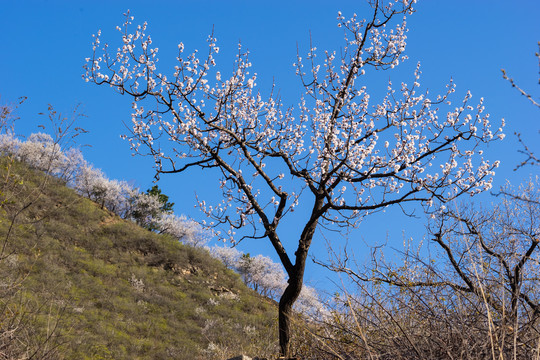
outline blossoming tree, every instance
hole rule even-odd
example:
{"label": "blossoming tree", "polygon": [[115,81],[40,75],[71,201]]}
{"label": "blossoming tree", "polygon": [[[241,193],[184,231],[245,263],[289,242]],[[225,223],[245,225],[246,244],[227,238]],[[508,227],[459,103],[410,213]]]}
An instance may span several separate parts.
{"label": "blossoming tree", "polygon": [[[204,170],[217,169],[221,175],[222,203],[209,205],[200,200],[200,208],[214,220],[210,224],[229,228],[228,233],[233,241],[236,229],[244,228],[241,239],[268,239],[278,255],[288,276],[288,284],[279,302],[279,333],[281,353],[289,355],[290,317],[293,305],[301,292],[307,256],[317,228],[356,226],[364,216],[392,205],[421,204],[429,211],[434,202],[445,202],[465,193],[474,194],[490,188],[494,168],[499,164],[482,159],[482,145],[503,137],[501,128],[493,132],[481,101],[472,106],[468,92],[455,107],[443,112],[440,107],[449,105],[455,88],[451,81],[444,94],[433,97],[426,91],[420,92],[420,68],[416,67],[411,84],[402,83],[396,87],[390,82],[381,101],[374,105],[363,83],[367,72],[394,68],[405,59],[406,16],[413,12],[413,2],[405,0],[387,2],[372,1],[373,12],[368,20],[359,20],[356,15],[349,19],[338,13],[338,27],[344,30],[344,43],[340,53],[325,51],[320,62],[314,47],[309,50],[305,59],[298,55],[295,70],[305,90],[297,107],[285,107],[273,91],[265,95],[256,86],[257,75],[250,72],[248,53],[239,45],[233,73],[228,76],[217,71],[215,56],[220,51],[213,34],[209,36],[207,54],[201,57],[197,51],[187,54],[182,43],[178,45],[177,61],[169,76],[158,69],[158,49],[154,48],[145,23],[132,29],[133,18],[128,12],[123,27],[117,27],[122,39],[121,47],[112,52],[107,44],[102,45],[99,31],[95,37],[92,56],[87,59],[85,79],[96,84],[110,86],[121,94],[133,97],[132,128],[127,137],[134,153],[154,157],[156,174],[182,173],[197,168]],[[284,217],[290,217],[300,203],[304,221],[297,234],[283,231]],[[284,246],[283,240],[293,237],[295,245],[294,254]]]}

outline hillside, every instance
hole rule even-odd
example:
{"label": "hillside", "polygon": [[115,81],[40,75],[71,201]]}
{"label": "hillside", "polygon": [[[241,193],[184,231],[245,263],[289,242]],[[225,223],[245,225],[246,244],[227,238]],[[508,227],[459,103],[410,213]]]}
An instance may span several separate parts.
{"label": "hillside", "polygon": [[274,303],[244,286],[238,275],[210,256],[205,250],[186,246],[169,236],[155,234],[119,217],[67,188],[62,181],[4,157],[0,161],[0,228],[2,252],[0,258],[0,271],[2,282],[0,290],[0,309],[4,317],[0,320],[0,358],[69,359],[223,359],[241,353],[260,355],[275,351],[275,328],[277,312]]}

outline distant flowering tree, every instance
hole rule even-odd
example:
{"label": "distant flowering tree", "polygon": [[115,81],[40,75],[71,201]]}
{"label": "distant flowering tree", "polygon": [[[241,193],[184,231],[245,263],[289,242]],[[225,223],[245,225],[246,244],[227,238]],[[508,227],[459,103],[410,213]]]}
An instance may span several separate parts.
{"label": "distant flowering tree", "polygon": [[80,168],[85,162],[82,152],[76,148],[70,148],[63,152],[62,161],[57,165],[55,175],[64,180],[70,185],[72,185],[78,175]]}
{"label": "distant flowering tree", "polygon": [[254,290],[267,297],[275,297],[282,292],[286,284],[285,275],[280,265],[274,262],[268,257],[261,255],[252,256],[248,253],[241,256],[237,264],[237,269],[247,285],[253,287]]}
{"label": "distant flowering tree", "polygon": [[80,168],[79,173],[74,185],[75,189],[82,195],[99,204],[101,207],[109,210],[126,219],[131,214],[131,198],[137,193],[130,185],[123,181],[113,180],[108,179],[102,171],[93,167],[92,165],[85,163]]}
{"label": "distant flowering tree", "polygon": [[29,136],[27,141],[21,142],[18,151],[18,157],[23,161],[32,167],[44,171],[51,172],[61,160],[62,154],[60,147],[56,144],[54,142],[51,135],[43,133],[34,133]]}
{"label": "distant flowering tree", "polygon": [[[268,257],[261,255],[252,256],[248,253],[246,254],[233,247],[214,246],[209,249],[211,255],[215,258],[221,261],[229,268],[234,270],[240,274],[245,284],[249,286],[262,295],[272,298],[277,298],[284,290],[287,286],[286,276],[280,264],[274,262]],[[302,313],[312,316],[320,316],[323,310],[323,306],[315,289],[304,285],[295,306],[295,310]]]}
{"label": "distant flowering tree", "polygon": [[9,132],[5,134],[0,134],[0,153],[7,155],[11,155],[19,161],[23,161],[31,167],[40,170],[69,182],[73,181],[76,176],[80,166],[84,161],[82,154],[79,149],[74,148],[70,148],[64,151],[59,144],[54,142],[52,137],[48,134],[40,133],[31,134],[26,141],[20,141],[13,133]]}
{"label": "distant flowering tree", "polygon": [[[85,116],[78,111],[78,106],[75,107],[71,117],[66,117],[54,110],[53,106],[49,105],[47,114],[49,125],[39,125],[40,128],[45,129],[50,126],[52,135],[40,132],[31,134],[24,142],[15,135],[13,124],[7,125],[1,117],[5,114],[4,108],[0,108],[0,126],[3,132],[0,136],[0,152],[4,155],[13,156],[14,159],[24,162],[32,168],[40,170],[64,180],[68,183],[71,183],[77,175],[79,168],[84,162],[83,156],[79,149],[75,148],[76,143],[75,139],[80,135],[86,132],[84,129],[75,126],[76,119]],[[46,115],[41,112],[40,115]],[[24,97],[21,102],[25,100]]]}
{"label": "distant flowering tree", "polygon": [[212,256],[217,259],[224,263],[225,266],[231,269],[236,269],[239,261],[242,256],[242,252],[234,247],[214,246],[210,248],[209,247],[209,251]]}
{"label": "distant flowering tree", "polygon": [[20,140],[14,136],[13,132],[8,132],[4,134],[0,134],[0,152],[3,155],[7,156],[16,154],[19,148],[20,144]]}
{"label": "distant flowering tree", "polygon": [[79,149],[74,148],[62,149],[60,144],[54,141],[51,135],[43,133],[35,133],[30,135],[26,141],[21,142],[13,138],[11,143],[7,142],[8,135],[3,135],[6,142],[4,146],[10,146],[20,161],[23,161],[32,167],[58,177],[67,181],[71,181],[74,177],[83,160],[82,154]]}
{"label": "distant flowering tree", "polygon": [[[159,189],[158,185],[154,185],[152,188],[147,190],[146,193],[136,193],[131,200],[131,206],[130,217],[139,225],[146,228],[151,231],[160,230],[159,220],[166,214],[172,214],[174,204],[168,201],[169,197],[162,193],[161,189]],[[172,223],[167,226],[172,227]]]}
{"label": "distant flowering tree", "polygon": [[162,203],[160,202],[158,197],[147,193],[139,193],[138,190],[133,190],[128,203],[130,203],[127,217],[130,218],[140,226],[152,231],[158,227],[156,222],[162,217]]}
{"label": "distant flowering tree", "polygon": [[[383,3],[377,0],[370,2],[374,12],[369,19],[346,18],[339,12],[338,25],[344,32],[344,43],[340,52],[325,51],[320,61],[315,46],[309,50],[305,59],[298,55],[295,65],[296,72],[305,89],[297,108],[285,107],[274,93],[265,96],[256,86],[257,75],[250,72],[248,53],[240,45],[232,74],[228,76],[216,70],[215,56],[220,51],[213,34],[208,39],[207,55],[200,57],[197,51],[185,55],[183,43],[178,44],[177,62],[169,76],[158,70],[158,51],[146,33],[147,23],[131,29],[133,17],[127,14],[123,27],[118,27],[123,42],[112,54],[107,44],[101,46],[100,31],[95,37],[92,56],[86,60],[84,79],[99,85],[105,85],[133,98],[132,127],[127,137],[135,154],[153,156],[157,174],[180,173],[196,168],[218,170],[221,174],[220,184],[224,200],[216,206],[200,202],[200,207],[213,221],[211,225],[224,226],[233,242],[236,229],[245,228],[242,239],[269,239],[288,274],[288,284],[279,302],[279,325],[280,347],[283,355],[289,355],[291,309],[301,292],[307,256],[317,228],[357,226],[364,216],[392,205],[421,204],[429,211],[434,202],[446,202],[464,194],[476,194],[491,187],[491,178],[497,165],[482,158],[482,145],[503,137],[502,129],[492,131],[482,101],[472,106],[469,92],[453,107],[442,113],[439,106],[452,104],[450,98],[456,87],[450,82],[444,94],[432,98],[427,91],[420,92],[420,67],[414,71],[412,84],[402,83],[396,87],[389,81],[386,93],[378,104],[371,103],[369,93],[363,83],[369,71],[392,69],[405,59],[406,33],[406,15],[411,14],[414,1],[396,0]],[[284,216],[290,215],[301,202],[306,214],[297,234],[282,230]],[[283,246],[282,237],[296,239],[294,256]]]}
{"label": "distant flowering tree", "polygon": [[156,222],[156,231],[159,233],[163,233],[168,234],[179,240],[181,242],[186,245],[197,247],[203,247],[209,240],[209,233],[202,228],[200,224],[192,220],[187,219],[184,215],[178,216],[177,215],[164,213],[160,217]]}

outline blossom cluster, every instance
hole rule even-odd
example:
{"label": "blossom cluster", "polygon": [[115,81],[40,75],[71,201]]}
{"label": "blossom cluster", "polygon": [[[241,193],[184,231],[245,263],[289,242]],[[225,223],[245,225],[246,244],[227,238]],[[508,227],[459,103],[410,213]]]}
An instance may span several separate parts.
{"label": "blossom cluster", "polygon": [[[299,204],[301,194],[311,193],[326,198],[323,219],[333,223],[354,224],[366,214],[396,203],[419,201],[428,209],[436,201],[445,202],[465,193],[473,195],[490,188],[494,171],[498,164],[482,157],[482,145],[504,137],[501,127],[492,131],[489,116],[485,113],[482,98],[474,105],[469,92],[452,107],[455,85],[450,82],[445,93],[434,96],[420,86],[420,64],[415,70],[411,82],[394,85],[390,80],[383,100],[374,104],[363,80],[372,70],[393,68],[405,60],[407,24],[405,16],[413,11],[409,2],[393,1],[381,10],[380,17],[371,21],[358,20],[356,14],[348,20],[339,12],[337,25],[344,30],[344,44],[339,56],[335,52],[325,51],[320,62],[316,46],[310,49],[306,58],[298,57],[294,67],[305,89],[297,108],[285,107],[273,90],[265,96],[257,87],[257,73],[251,73],[250,54],[239,45],[234,68],[229,76],[215,70],[219,48],[213,33],[209,38],[205,57],[194,51],[186,56],[183,43],[178,44],[178,55],[170,77],[158,70],[158,49],[152,47],[152,39],[146,34],[147,24],[139,25],[131,32],[133,18],[128,12],[124,25],[117,28],[121,33],[121,45],[116,52],[109,52],[109,45],[101,45],[99,31],[95,38],[92,57],[88,58],[84,78],[88,81],[111,86],[119,92],[133,96],[132,130],[125,136],[135,153],[153,156],[158,174],[184,171],[193,167],[220,167],[223,176],[220,182],[224,201],[212,206],[200,201],[200,208],[211,217],[214,225],[225,224],[231,228],[224,233],[233,241],[237,228],[252,225],[255,237],[260,223],[264,225],[263,233]],[[392,28],[391,20],[398,12],[404,16]]]}

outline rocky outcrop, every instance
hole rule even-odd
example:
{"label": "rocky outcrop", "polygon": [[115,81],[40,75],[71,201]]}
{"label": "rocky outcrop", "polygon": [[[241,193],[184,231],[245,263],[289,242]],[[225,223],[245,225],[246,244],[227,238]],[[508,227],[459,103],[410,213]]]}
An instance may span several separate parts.
{"label": "rocky outcrop", "polygon": [[226,360],[268,360],[265,358],[260,358],[258,357],[252,358],[245,355],[241,355],[237,356]]}

